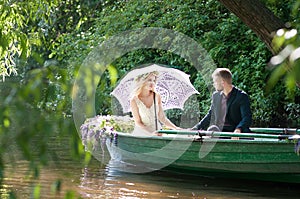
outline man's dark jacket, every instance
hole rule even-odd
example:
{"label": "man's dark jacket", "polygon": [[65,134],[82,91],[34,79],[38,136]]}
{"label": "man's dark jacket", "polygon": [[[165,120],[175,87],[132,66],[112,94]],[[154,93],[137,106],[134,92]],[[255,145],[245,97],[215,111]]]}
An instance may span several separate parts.
{"label": "man's dark jacket", "polygon": [[[250,126],[252,121],[252,117],[250,107],[250,103],[248,95],[243,91],[235,87],[234,86],[227,101],[227,107],[226,112],[225,123],[228,123],[230,126],[225,127],[220,130],[224,131],[233,132],[236,128],[240,128],[242,132],[250,132]],[[192,129],[197,130],[201,129],[206,130],[209,126],[213,125],[217,125],[219,114],[221,109],[222,91],[215,91],[212,96],[212,103],[209,111],[207,115],[196,125]]]}

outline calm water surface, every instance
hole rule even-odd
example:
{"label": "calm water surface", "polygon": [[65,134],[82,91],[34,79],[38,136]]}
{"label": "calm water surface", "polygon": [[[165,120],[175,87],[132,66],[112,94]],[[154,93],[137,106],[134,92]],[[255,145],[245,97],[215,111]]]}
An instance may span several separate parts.
{"label": "calm water surface", "polygon": [[[114,199],[119,198],[129,198],[133,199],[146,198],[216,198],[224,199],[243,198],[299,198],[300,194],[300,187],[295,185],[262,182],[242,180],[216,179],[170,173],[159,171],[146,174],[131,174],[119,172],[111,168],[109,164],[103,164],[94,158],[86,167],[80,162],[72,159],[68,149],[69,145],[67,140],[62,140],[61,142],[53,141],[52,148],[53,152],[50,156],[53,160],[46,166],[41,168],[39,180],[35,180],[29,175],[28,169],[28,162],[21,159],[20,153],[16,150],[11,150],[6,162],[6,166],[4,182],[0,190],[1,198],[7,198],[7,190],[12,190],[20,198],[32,198],[33,189],[34,185],[40,185],[41,198],[64,198],[66,193],[72,189],[76,198],[110,198]],[[61,189],[57,194],[52,190],[57,180],[61,180]],[[12,164],[13,160],[16,164]]]}

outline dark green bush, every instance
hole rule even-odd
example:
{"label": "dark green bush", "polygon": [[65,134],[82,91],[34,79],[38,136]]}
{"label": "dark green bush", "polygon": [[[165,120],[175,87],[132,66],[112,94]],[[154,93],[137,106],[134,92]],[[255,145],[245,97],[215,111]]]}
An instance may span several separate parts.
{"label": "dark green bush", "polygon": [[[286,99],[284,86],[278,85],[267,96],[265,92],[265,86],[270,73],[268,65],[269,60],[272,56],[262,41],[234,15],[217,1],[182,1],[178,0],[170,2],[162,1],[144,1],[116,2],[95,13],[99,19],[88,31],[74,32],[68,35],[62,35],[59,40],[58,46],[52,55],[67,65],[70,72],[78,66],[89,52],[107,38],[123,31],[146,27],[155,27],[168,28],[182,33],[194,39],[205,48],[218,67],[227,67],[232,70],[234,78],[234,84],[248,93],[251,100],[251,108],[253,112],[253,126],[278,126],[289,125],[296,106],[292,106],[290,100]],[[147,63],[157,63],[174,66],[191,75],[191,80],[200,93],[198,96],[199,118],[203,117],[209,108],[210,102],[211,87],[206,85],[197,74],[197,70],[181,57],[170,52],[153,49],[142,49],[129,53],[118,59],[113,64],[119,74],[119,78],[134,67]],[[110,83],[110,75],[106,73],[99,84],[96,96],[96,109],[98,114],[111,114],[111,98],[109,94],[114,87]],[[272,1],[266,1],[267,5],[277,15],[288,21],[291,17],[289,7],[285,7],[280,3]],[[168,116],[175,121],[179,121],[184,112],[175,110],[168,112]],[[195,108],[189,104],[187,110]]]}

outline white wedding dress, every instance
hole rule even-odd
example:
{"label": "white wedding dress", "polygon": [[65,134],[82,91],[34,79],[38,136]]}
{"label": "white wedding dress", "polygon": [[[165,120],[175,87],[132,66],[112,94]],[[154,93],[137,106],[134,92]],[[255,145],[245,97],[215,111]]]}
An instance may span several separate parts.
{"label": "white wedding dress", "polygon": [[[150,132],[147,131],[136,125],[132,134],[132,135],[153,136],[153,132],[156,131],[155,117],[154,106],[153,107],[154,103],[149,108],[137,97],[135,97],[136,104],[137,104],[140,116],[143,123],[146,127],[147,126],[149,130],[150,128]],[[157,128],[159,129],[163,128],[162,127],[159,121],[157,121]],[[158,116],[158,109],[157,99],[156,101],[156,110]]]}

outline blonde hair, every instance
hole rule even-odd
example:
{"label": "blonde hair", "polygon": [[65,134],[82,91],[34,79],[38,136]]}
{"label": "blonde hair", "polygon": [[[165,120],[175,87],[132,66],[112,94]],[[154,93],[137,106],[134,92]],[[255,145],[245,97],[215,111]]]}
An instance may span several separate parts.
{"label": "blonde hair", "polygon": [[157,80],[157,76],[160,74],[156,71],[154,71],[140,75],[139,75],[134,79],[135,85],[135,87],[131,94],[131,98],[135,97],[133,96],[137,96],[141,93],[142,89],[144,86],[148,77],[151,75],[154,75],[156,78]]}
{"label": "blonde hair", "polygon": [[226,82],[231,84],[232,82],[232,75],[231,71],[227,68],[218,68],[213,72],[212,77],[212,78],[217,77],[221,77],[225,82],[226,80]]}

